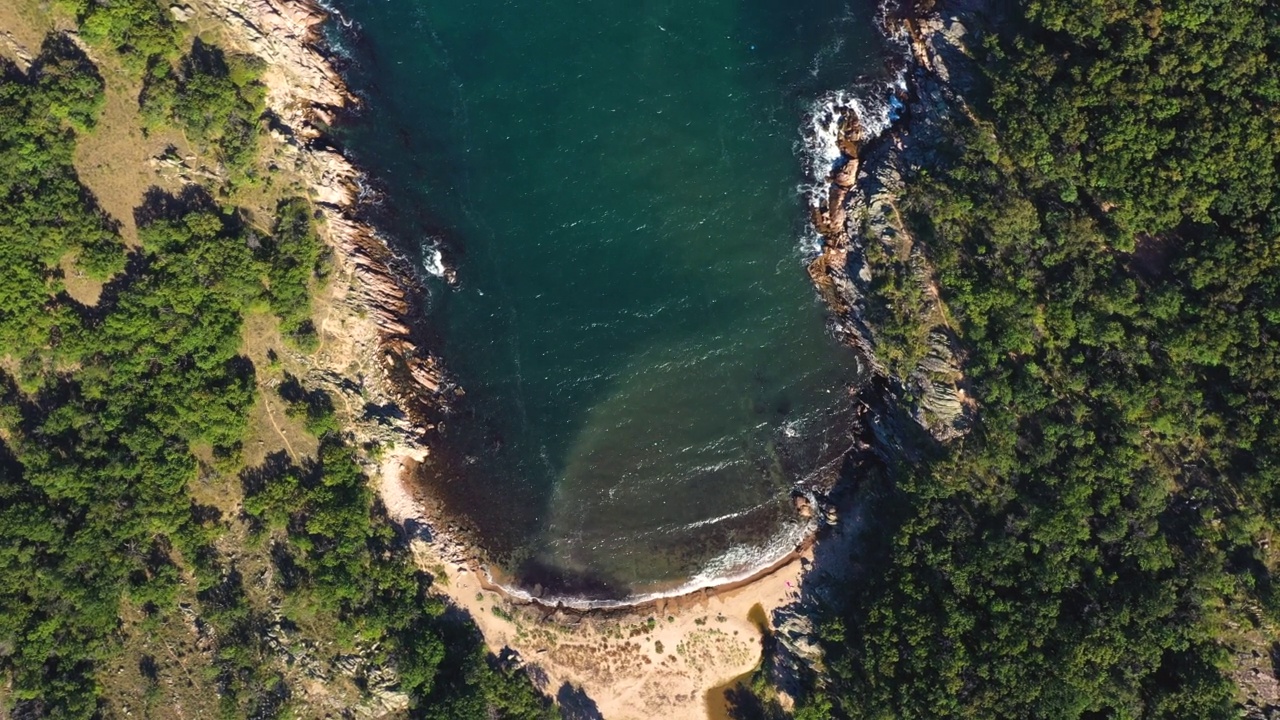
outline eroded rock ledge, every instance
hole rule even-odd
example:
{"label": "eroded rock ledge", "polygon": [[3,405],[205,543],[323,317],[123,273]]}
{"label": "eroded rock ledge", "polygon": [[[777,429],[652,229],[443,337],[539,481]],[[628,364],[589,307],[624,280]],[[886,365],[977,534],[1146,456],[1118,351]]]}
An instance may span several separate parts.
{"label": "eroded rock ledge", "polygon": [[885,380],[894,402],[904,405],[915,420],[940,442],[962,436],[971,425],[976,406],[962,372],[963,358],[925,250],[905,223],[899,204],[904,188],[903,178],[932,165],[932,153],[951,125],[952,113],[965,111],[961,85],[967,71],[956,67],[967,60],[966,31],[957,12],[937,11],[930,5],[911,5],[898,12],[886,12],[886,33],[902,40],[910,50],[903,118],[877,137],[868,137],[856,107],[838,108],[838,144],[841,155],[826,178],[826,193],[811,205],[813,225],[823,239],[821,251],[809,266],[810,276],[835,315],[836,334],[856,349],[875,374]]}
{"label": "eroded rock ledge", "polygon": [[[812,223],[822,238],[821,250],[809,266],[810,277],[833,312],[835,333],[858,353],[876,378],[863,395],[867,411],[864,422],[872,452],[899,462],[914,455],[909,432],[913,420],[941,443],[963,436],[971,426],[977,408],[963,375],[964,359],[924,245],[914,237],[898,206],[908,182],[922,170],[937,165],[936,150],[951,140],[958,114],[970,114],[963,97],[974,89],[968,84],[975,75],[966,48],[967,27],[982,11],[979,0],[955,0],[945,10],[919,4],[885,11],[886,32],[898,39],[909,54],[901,117],[886,132],[869,138],[853,104],[837,109],[837,143],[841,154],[825,179],[824,193],[812,204]],[[805,576],[799,599],[772,612],[773,640],[763,664],[764,673],[781,698],[799,697],[815,672],[821,674],[825,660],[814,619],[842,603],[850,579],[858,574],[858,550],[864,543],[862,498],[855,493],[846,497],[840,514],[847,520],[833,525],[815,546],[815,560]],[[901,353],[901,339],[886,332],[885,312],[913,320],[917,345],[914,353]]]}
{"label": "eroded rock ledge", "polygon": [[[385,378],[368,378],[408,416],[410,432],[420,435],[432,427],[432,419],[447,409],[449,400],[458,390],[447,378],[440,359],[417,344],[411,322],[423,293],[408,265],[376,229],[360,219],[361,198],[366,186],[364,174],[330,144],[326,132],[337,112],[359,105],[321,47],[319,27],[329,14],[312,0],[197,0],[200,11],[221,21],[230,40],[267,62],[263,80],[267,88],[267,105],[274,116],[271,133],[296,171],[311,184],[312,199],[323,220],[320,231],[351,280],[352,288],[377,331],[377,342]],[[176,16],[190,12],[189,6],[176,5],[170,10]]]}

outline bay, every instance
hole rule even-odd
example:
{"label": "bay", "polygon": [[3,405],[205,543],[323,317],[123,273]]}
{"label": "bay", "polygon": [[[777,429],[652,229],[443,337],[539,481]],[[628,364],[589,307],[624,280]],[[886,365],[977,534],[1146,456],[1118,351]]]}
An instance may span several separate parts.
{"label": "bay", "polygon": [[467,526],[507,583],[563,596],[621,600],[743,573],[789,550],[807,529],[790,502],[792,486],[829,464],[847,444],[849,387],[859,379],[854,357],[826,333],[826,314],[805,274],[805,217],[800,128],[819,94],[881,71],[882,49],[870,2],[713,0],[691,3],[608,0],[343,0],[336,6],[349,26],[350,83],[366,102],[360,119],[341,140],[386,191],[388,229],[429,269],[439,243],[459,274],[457,287],[433,284],[429,312],[436,348],[466,395],[443,424],[420,480],[429,493]]}

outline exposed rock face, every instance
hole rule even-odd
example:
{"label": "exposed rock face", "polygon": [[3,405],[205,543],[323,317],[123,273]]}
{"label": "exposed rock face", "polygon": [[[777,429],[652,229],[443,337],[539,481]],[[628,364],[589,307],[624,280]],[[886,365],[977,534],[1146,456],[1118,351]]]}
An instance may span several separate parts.
{"label": "exposed rock face", "polygon": [[182,23],[190,21],[194,16],[195,12],[188,7],[181,5],[173,5],[169,7],[170,16],[177,22]]}
{"label": "exposed rock face", "polygon": [[0,46],[4,51],[1,55],[7,55],[13,59],[19,70],[26,72],[34,60],[32,53],[9,31],[0,31]]}
{"label": "exposed rock face", "polygon": [[217,183],[225,182],[225,175],[221,167],[216,164],[214,168],[210,168],[201,162],[199,157],[193,155],[181,156],[175,147],[170,146],[162,153],[150,159],[150,165],[161,177],[189,184],[198,184],[204,181],[211,181]]}
{"label": "exposed rock face", "polygon": [[[294,359],[307,368],[307,382],[328,390],[352,422],[347,425],[359,445],[370,442],[391,449],[389,458],[403,462],[421,461],[428,450],[421,438],[456,390],[448,380],[437,358],[418,346],[410,319],[416,315],[421,290],[409,268],[380,234],[359,216],[365,186],[363,174],[329,144],[325,132],[338,111],[357,104],[319,45],[318,27],[327,14],[310,0],[189,0],[189,5],[173,5],[169,12],[179,23],[207,17],[218,19],[226,46],[265,60],[263,79],[273,120],[267,149],[271,166],[284,168],[308,184],[321,235],[334,252],[336,272],[322,293],[333,310],[317,321],[323,349]],[[401,715],[409,709],[410,697],[398,689],[400,679],[395,670],[377,661],[377,647],[337,657],[292,636],[278,618],[263,639],[282,664],[308,681],[299,687],[316,690],[314,701],[322,707],[329,701],[322,688],[337,673],[354,677],[367,692],[361,705],[329,708],[343,716],[378,717]],[[218,173],[170,149],[152,160],[159,173],[189,182],[221,179]],[[373,458],[364,458],[367,470],[378,471]]]}
{"label": "exposed rock face", "polygon": [[336,111],[358,104],[325,54],[318,47],[318,28],[328,14],[311,0],[198,0],[204,12],[223,21],[231,40],[243,51],[256,55],[268,63],[262,79],[267,88],[267,102],[277,121],[271,134],[281,147],[281,157],[311,182],[312,198],[323,219],[322,233],[349,274],[373,323],[377,326],[384,370],[391,381],[385,389],[415,423],[420,433],[430,429],[429,418],[446,405],[455,388],[448,382],[439,359],[416,345],[408,319],[413,316],[419,289],[412,275],[377,230],[357,218],[365,176],[346,159],[323,141]]}
{"label": "exposed rock face", "polygon": [[317,49],[318,27],[327,17],[327,13],[318,5],[308,0],[199,0],[205,11],[221,21],[243,50],[261,58],[269,65],[263,81],[268,87],[268,105],[280,118],[283,124],[301,137],[312,139],[321,134],[314,124],[316,120],[328,124],[333,110],[345,107],[353,101],[340,77],[326,56]]}
{"label": "exposed rock face", "polygon": [[412,703],[408,695],[395,689],[398,685],[400,679],[397,673],[388,667],[371,664],[366,657],[374,654],[377,647],[365,649],[361,654],[337,656],[332,665],[340,672],[357,680],[368,689],[368,701],[354,708],[355,714],[361,717],[384,717],[406,712]]}
{"label": "exposed rock face", "polygon": [[806,687],[806,678],[810,673],[821,672],[823,665],[823,652],[817,640],[816,629],[806,610],[797,606],[777,609],[772,617],[773,631],[773,646],[767,662],[767,674],[771,685],[780,692],[792,697],[804,695]]}
{"label": "exposed rock face", "polygon": [[[838,144],[842,155],[826,177],[825,191],[812,208],[813,224],[824,240],[808,271],[835,315],[835,333],[856,350],[878,379],[874,386],[885,393],[867,396],[863,425],[875,437],[867,447],[900,462],[913,456],[910,438],[919,434],[916,423],[941,442],[966,433],[976,407],[966,392],[958,341],[951,329],[924,246],[913,237],[898,208],[906,177],[937,164],[933,149],[946,142],[953,113],[968,112],[960,93],[967,92],[965,29],[958,19],[937,14],[929,3],[929,16],[893,20],[889,32],[901,32],[913,54],[906,119],[876,138],[866,138],[853,106],[841,109]],[[800,598],[772,613],[773,636],[764,667],[771,683],[782,695],[795,696],[821,679],[824,657],[813,619],[845,604],[849,578],[862,572],[857,548],[865,546],[862,504],[856,499],[848,506],[817,506],[829,524],[815,548],[814,562],[804,577]],[[890,274],[907,289],[902,295],[919,301],[908,316],[918,321],[917,342],[907,364],[890,354],[891,342],[877,322],[875,302],[883,302],[877,282]]]}
{"label": "exposed rock face", "polygon": [[[930,164],[932,150],[944,130],[953,107],[964,107],[951,85],[965,74],[953,72],[952,65],[965,58],[965,29],[957,19],[934,16],[890,21],[890,32],[900,30],[906,37],[916,62],[910,77],[912,96],[907,123],[900,123],[879,137],[868,138],[853,106],[843,110],[837,143],[842,155],[827,178],[827,193],[812,209],[813,224],[823,239],[822,250],[809,267],[810,275],[836,316],[836,329],[841,338],[860,352],[872,371],[887,379],[896,401],[908,404],[912,418],[942,442],[963,435],[970,426],[975,405],[966,392],[955,336],[947,324],[946,313],[925,251],[911,235],[898,208],[904,176]],[[885,300],[888,312],[899,313],[917,326],[919,336],[911,348],[889,347],[892,341],[903,345],[903,340],[886,338],[869,307],[880,300],[876,287],[883,277],[893,276],[919,300],[904,308],[902,298]],[[894,354],[913,358],[908,367],[896,367],[885,360]]]}
{"label": "exposed rock face", "polygon": [[805,615],[789,609],[781,609],[775,615],[775,637],[784,648],[811,667],[819,667],[822,660],[822,653],[816,639],[816,630],[811,619]]}

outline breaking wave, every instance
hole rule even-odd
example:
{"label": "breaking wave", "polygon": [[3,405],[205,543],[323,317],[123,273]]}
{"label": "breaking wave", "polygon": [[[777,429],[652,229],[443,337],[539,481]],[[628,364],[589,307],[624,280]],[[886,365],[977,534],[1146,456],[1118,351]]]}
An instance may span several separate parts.
{"label": "breaking wave", "polygon": [[668,590],[633,595],[619,599],[592,599],[579,596],[544,595],[540,597],[523,588],[498,582],[486,568],[482,569],[488,583],[499,588],[512,598],[549,607],[560,607],[577,610],[624,608],[667,598],[677,598],[702,590],[750,580],[774,569],[792,556],[817,530],[818,521],[812,518],[802,523],[790,523],[763,545],[740,545],[731,548],[709,561],[703,569],[683,584]]}
{"label": "breaking wave", "polygon": [[426,247],[423,253],[423,269],[432,276],[440,278],[445,276],[446,272],[446,267],[443,259],[443,255],[439,248],[435,247]]}
{"label": "breaking wave", "polygon": [[848,89],[829,91],[812,102],[801,129],[800,151],[804,172],[805,182],[800,188],[810,207],[815,207],[826,197],[829,186],[829,176],[843,156],[838,143],[842,122],[850,115],[857,117],[863,129],[864,139],[868,140],[878,137],[890,128],[903,111],[903,105],[898,96],[905,90],[905,77],[900,73],[898,77],[886,82],[868,83]]}
{"label": "breaking wave", "polygon": [[[799,189],[809,208],[816,208],[828,196],[831,174],[843,156],[839,146],[840,129],[845,119],[851,115],[857,118],[863,130],[864,141],[873,139],[885,133],[900,117],[904,109],[902,98],[906,95],[910,48],[906,35],[900,31],[893,33],[885,31],[884,37],[892,55],[898,57],[897,70],[887,79],[860,78],[847,87],[828,91],[813,100],[804,116],[797,148],[802,162],[804,179]],[[802,249],[811,256],[821,250],[822,238],[810,224],[801,240]],[[879,4],[877,25],[883,29],[890,27],[889,17],[896,9],[896,4],[889,0]]]}

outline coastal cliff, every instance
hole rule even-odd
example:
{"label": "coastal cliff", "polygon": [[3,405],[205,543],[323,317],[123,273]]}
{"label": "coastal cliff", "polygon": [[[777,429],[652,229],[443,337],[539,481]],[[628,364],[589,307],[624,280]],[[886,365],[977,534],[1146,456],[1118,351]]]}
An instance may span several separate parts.
{"label": "coastal cliff", "polygon": [[[213,17],[229,46],[267,61],[262,76],[270,112],[268,158],[308,184],[321,235],[332,249],[336,277],[328,282],[317,324],[322,346],[313,353],[292,353],[295,365],[308,368],[302,383],[331,393],[347,430],[360,444],[381,446],[381,455],[365,457],[388,517],[404,531],[416,564],[436,578],[431,591],[478,625],[489,648],[509,668],[527,667],[537,686],[567,707],[589,701],[608,717],[697,717],[704,711],[711,689],[747,672],[756,664],[764,631],[753,614],[757,606],[769,611],[792,600],[808,557],[807,549],[791,553],[746,580],[611,611],[578,612],[514,594],[490,581],[474,549],[449,536],[448,524],[426,510],[405,479],[430,451],[428,435],[457,392],[438,360],[419,340],[412,318],[421,317],[422,290],[412,269],[361,212],[368,193],[364,174],[331,143],[330,126],[360,103],[347,89],[324,47],[320,31],[329,13],[306,0],[195,0],[170,10],[179,23]],[[370,677],[373,700],[360,713],[378,715],[402,711],[407,701],[393,669],[356,657],[354,669],[338,668],[339,672]],[[287,642],[274,649],[281,658],[302,653]]]}
{"label": "coastal cliff", "polygon": [[[900,443],[884,409],[897,403],[910,409],[910,416],[941,440],[957,437],[967,429],[975,405],[964,389],[961,364],[923,248],[909,234],[897,209],[903,173],[917,170],[929,141],[926,128],[939,128],[953,95],[943,54],[962,52],[962,28],[952,19],[949,33],[940,17],[890,21],[889,34],[910,35],[914,63],[907,115],[881,136],[867,137],[855,107],[843,108],[838,122],[841,156],[829,174],[826,198],[812,208],[814,225],[823,237],[823,248],[808,270],[832,311],[837,334],[856,349],[892,395],[874,413],[871,429],[884,442]],[[396,449],[384,467],[383,498],[398,521],[431,525],[395,477],[429,452],[423,438],[459,390],[448,380],[440,359],[418,344],[412,322],[422,293],[413,272],[377,230],[362,218],[361,206],[367,186],[361,171],[329,142],[328,129],[342,113],[359,105],[322,47],[320,28],[329,13],[307,0],[196,0],[198,12],[218,19],[238,48],[268,61],[264,77],[279,161],[288,163],[311,184],[313,203],[323,220],[321,230],[349,281],[350,297],[345,299],[367,312],[367,328],[375,331],[369,347],[353,351],[375,353],[380,371],[361,376],[365,396],[381,397],[405,415],[388,426],[354,416],[358,435],[379,436]],[[344,367],[320,357],[313,378],[340,396],[351,391]],[[482,572],[464,548],[451,543],[444,554],[463,567]],[[904,300],[886,293],[886,279],[915,293]],[[191,10],[187,5],[170,9],[179,21]],[[885,328],[894,323],[911,328],[895,336]],[[347,338],[361,334],[348,327]],[[341,361],[353,353],[335,353]],[[351,394],[347,406],[360,399]]]}
{"label": "coastal cliff", "polygon": [[[807,267],[815,286],[831,311],[834,334],[854,350],[874,375],[861,392],[865,459],[853,458],[865,481],[880,474],[872,466],[916,458],[920,441],[948,443],[966,435],[979,409],[963,373],[964,356],[941,297],[926,243],[914,234],[902,212],[908,179],[919,180],[934,164],[957,113],[971,115],[965,99],[975,73],[966,43],[981,7],[914,5],[884,12],[884,32],[903,48],[906,58],[902,85],[893,89],[896,118],[884,132],[870,133],[860,102],[836,103],[820,121],[832,131],[839,153],[810,207],[812,225],[822,239],[820,250]],[[770,620],[774,631],[762,671],[781,707],[788,708],[826,668],[816,620],[841,603],[849,578],[856,576],[865,529],[874,523],[866,518],[867,498],[861,487],[841,487],[840,518],[820,538],[797,600],[775,610]]]}
{"label": "coastal cliff", "polygon": [[[810,274],[834,314],[838,335],[857,349],[890,391],[885,404],[909,407],[911,417],[940,440],[958,437],[968,428],[974,404],[964,391],[961,365],[924,249],[909,233],[897,207],[903,175],[921,168],[930,130],[943,124],[952,99],[945,62],[933,55],[960,51],[962,32],[938,18],[909,19],[889,32],[910,34],[915,53],[906,116],[885,134],[868,138],[854,108],[847,108],[838,121],[841,157],[830,173],[826,200],[813,208],[814,224],[824,238],[822,251],[810,266]],[[362,337],[355,324],[374,331],[364,352],[376,356],[378,371],[362,376],[364,398],[382,396],[406,413],[389,436],[377,423],[357,422],[356,434],[379,434],[394,447],[384,463],[380,489],[392,518],[410,528],[430,525],[399,477],[429,450],[421,438],[455,392],[437,358],[417,343],[411,321],[422,295],[411,271],[377,230],[361,218],[361,204],[366,184],[360,171],[328,142],[328,127],[346,110],[358,105],[319,44],[319,29],[327,14],[315,4],[285,0],[200,0],[202,12],[220,20],[241,49],[268,60],[264,77],[279,161],[286,162],[311,183],[312,200],[323,221],[321,229],[349,283],[351,306],[367,310],[367,323],[352,315],[346,340]],[[428,530],[413,545],[422,566],[436,568],[449,579],[450,595],[464,607],[473,606],[494,652],[510,643],[535,658],[547,646],[562,659],[536,658],[541,669],[602,694],[609,683],[587,671],[577,654],[588,652],[586,644],[519,637],[530,623],[577,624],[578,619],[532,602],[512,619],[500,617],[497,607],[511,608],[513,599],[487,581],[467,550]],[[811,556],[806,555],[767,575],[768,611],[786,607],[774,620],[781,646],[808,662],[819,662],[798,595],[792,592]],[[346,368],[320,355],[313,378],[342,398]],[[735,596],[745,616],[729,620],[745,641],[762,630],[744,618],[765,585]],[[738,675],[755,661],[743,652],[705,660],[712,672]],[[688,608],[666,634],[669,645],[705,632]],[[608,634],[615,625],[640,625],[646,611],[669,612],[666,601],[607,619],[598,634]],[[703,682],[724,679],[700,674],[679,686],[684,700],[699,705]],[[715,591],[671,603],[671,607],[705,607]],[[871,427],[887,443],[895,433],[876,418]],[[329,358],[350,357],[329,347]],[[643,683],[633,691],[653,693]],[[491,602],[494,612],[479,614]]]}
{"label": "coastal cliff", "polygon": [[[262,80],[267,89],[267,105],[272,115],[271,134],[277,146],[277,157],[309,182],[313,203],[322,221],[320,231],[346,275],[350,276],[356,301],[376,329],[376,341],[385,377],[366,378],[405,412],[412,425],[405,426],[404,442],[419,456],[426,448],[417,441],[446,407],[456,388],[449,382],[440,359],[418,343],[412,323],[423,293],[411,268],[373,226],[362,219],[362,207],[367,187],[363,173],[343,154],[333,147],[327,131],[337,116],[358,106],[358,100],[349,92],[326,52],[321,49],[320,27],[330,14],[311,0],[198,0],[200,11],[219,20],[238,48],[267,62]],[[177,5],[170,9],[176,20],[191,10]]]}
{"label": "coastal cliff", "polygon": [[856,350],[890,395],[887,402],[907,408],[913,419],[940,442],[960,437],[970,428],[977,405],[964,380],[963,359],[925,247],[908,227],[901,208],[905,177],[919,175],[934,163],[933,155],[954,112],[966,112],[960,84],[966,83],[966,30],[960,14],[914,4],[900,10],[885,9],[885,33],[908,52],[908,67],[903,71],[904,87],[894,89],[892,125],[878,135],[869,132],[857,102],[835,105],[824,122],[833,132],[839,153],[810,208],[812,225],[822,239],[820,251],[807,268],[817,288],[832,311],[836,335]]}
{"label": "coastal cliff", "polygon": [[[827,177],[830,186],[814,207],[814,224],[823,236],[822,252],[811,267],[813,279],[836,314],[838,330],[852,346],[859,348],[888,391],[882,398],[872,398],[873,414],[904,407],[913,420],[942,442],[963,435],[976,413],[976,401],[964,378],[964,359],[937,284],[926,238],[917,236],[903,214],[910,213],[909,189],[937,164],[935,155],[962,114],[981,133],[984,129],[963,101],[972,75],[966,68],[970,8],[916,9],[892,21],[889,30],[903,38],[912,58],[902,95],[903,117],[889,132],[871,137],[860,117],[844,112],[838,119],[840,156]],[[828,541],[826,556],[820,552],[804,583],[800,601],[772,614],[776,643],[771,669],[787,669],[791,676],[821,667],[823,658],[809,614],[813,605],[822,602],[822,572],[851,579],[849,553]],[[537,669],[550,667],[561,673],[566,666],[583,673],[603,666],[608,672],[592,677],[593,689],[613,686],[624,671],[635,675],[650,655],[628,641],[622,643],[632,662],[609,666],[600,655],[590,655],[585,645],[547,634],[528,644],[524,662]],[[1001,557],[1023,557],[1014,516],[996,503],[986,526],[997,530],[966,546],[964,535],[926,536],[902,535],[901,547],[924,547],[932,551],[917,558],[917,569],[952,551],[958,565],[989,547],[990,537],[1003,533],[1010,538]],[[960,617],[955,627],[984,627],[992,606],[982,594],[996,586],[1016,600],[1002,603],[1016,619],[1029,616],[1038,601],[1019,597],[1025,581],[999,585],[1007,578],[949,572],[951,577],[981,577],[984,581],[971,583],[974,614]],[[1023,501],[1056,510],[1062,493],[1037,491],[1067,463],[1047,462],[1025,483],[1033,487],[1031,493],[1017,487],[1018,478],[1002,478],[1001,492],[1024,492]],[[961,530],[982,504],[968,503],[941,507],[942,513],[937,505],[922,504],[921,516]],[[485,630],[491,641],[506,629],[516,639],[544,620],[526,618],[501,627],[492,624]],[[1058,546],[1085,541],[1059,538],[1054,543],[1030,545],[1032,554],[1063,557]],[[889,596],[882,608],[911,607],[922,581],[899,597]],[[948,635],[933,652],[944,658],[951,649],[973,641],[961,630],[963,643]],[[1071,508],[1075,527],[1087,527],[1099,514],[1090,509]],[[945,675],[931,670],[921,672],[925,683],[944,688],[945,700],[952,701],[958,696],[937,680]],[[1157,527],[1157,508],[1150,512],[1151,524],[1117,523],[1116,528],[1143,528],[1143,536],[1159,536],[1144,529]],[[893,427],[883,431],[882,418],[873,418],[873,427],[882,442],[892,442]],[[1019,637],[1028,630],[1002,620],[997,626],[1007,631],[1004,637]],[[1184,618],[1159,615],[1150,622],[1185,628]],[[990,660],[978,653],[955,665],[980,668]],[[914,644],[916,668],[926,667],[925,648]],[[1143,475],[1119,467],[1114,477],[1123,481]],[[1021,437],[1010,447],[1039,445],[1034,435]],[[1120,577],[1144,577],[1132,568],[1116,564]],[[500,619],[510,608],[499,601],[492,605],[492,615]],[[630,618],[637,624],[629,638],[645,636],[642,618]],[[885,611],[870,625],[888,626],[894,616]],[[1063,487],[1086,487],[1079,477],[1066,476]],[[561,614],[551,619],[557,628],[574,621]],[[947,497],[936,486],[928,486],[927,498]],[[1117,603],[1116,617],[1130,617],[1127,604]],[[1127,652],[1130,644],[1117,632],[1118,652]],[[1068,619],[1083,615],[1054,609],[1053,616]],[[1021,654],[990,652],[991,657],[1023,659]],[[785,671],[772,678],[784,688],[789,675]],[[1111,540],[1106,540],[1100,557],[1111,557]],[[467,569],[455,569],[450,579],[468,577]],[[1094,623],[1100,608],[1090,606],[1088,622]],[[1076,446],[1094,448],[1095,438],[1086,438]],[[842,554],[844,563],[828,564],[826,558]],[[908,626],[913,640],[923,637],[916,626]],[[1064,653],[1050,654],[1056,670]],[[1054,635],[1049,635],[1048,647],[1063,643]],[[1032,696],[1013,686],[1010,695]],[[1082,675],[1102,676],[1089,666]],[[649,632],[662,619],[650,617]],[[1175,497],[1167,505],[1176,509],[1181,500]],[[1009,674],[981,674],[985,680]],[[1179,578],[1189,576],[1184,572],[1169,573]],[[1097,566],[1086,566],[1098,578]],[[927,697],[917,691],[907,698]],[[1240,544],[1247,550],[1252,538]],[[843,536],[852,544],[856,535]],[[925,574],[926,582],[938,576]]]}

